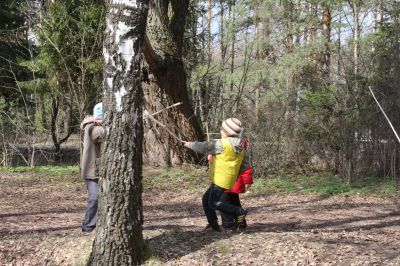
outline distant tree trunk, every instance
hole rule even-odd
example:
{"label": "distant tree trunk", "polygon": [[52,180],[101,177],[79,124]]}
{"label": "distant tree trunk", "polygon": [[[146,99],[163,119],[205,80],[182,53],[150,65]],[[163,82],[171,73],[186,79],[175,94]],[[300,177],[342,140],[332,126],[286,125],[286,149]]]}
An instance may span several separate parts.
{"label": "distant tree trunk", "polygon": [[[261,49],[260,40],[262,37],[262,31],[260,28],[260,23],[257,18],[255,21],[255,31],[257,43],[256,48],[256,54],[255,56],[257,63],[261,65]],[[260,71],[259,77],[259,81],[256,85],[255,102],[255,115],[257,119],[259,116],[260,107],[259,105],[260,93],[260,89],[262,82],[262,74]]]}
{"label": "distant tree trunk", "polygon": [[[355,1],[352,1],[350,4],[352,8],[353,16],[353,38],[354,42],[353,51],[354,68],[353,70],[356,77],[359,73],[359,52],[360,46],[359,42],[360,36],[360,4],[358,0]],[[357,82],[356,85],[357,87]]]}
{"label": "distant tree trunk", "polygon": [[143,93],[141,88],[140,65],[141,54],[140,50],[145,32],[148,4],[148,0],[129,0],[125,1],[113,0],[108,0],[106,4],[107,10],[106,25],[107,23],[106,37],[104,43],[104,57],[105,61],[104,70],[104,123],[105,131],[103,136],[100,180],[99,185],[100,189],[97,228],[89,265],[138,265],[144,261],[144,243],[142,233],[142,146],[143,134],[142,101]]}
{"label": "distant tree trunk", "polygon": [[323,7],[323,25],[322,27],[325,45],[322,57],[322,79],[325,84],[329,84],[330,82],[330,42],[331,26],[331,22],[332,18],[331,16],[330,7],[326,3]]}
{"label": "distant tree trunk", "polygon": [[210,0],[208,0],[208,14],[207,18],[208,34],[208,59],[210,62],[212,55],[212,33],[211,29],[212,19],[212,1]]}
{"label": "distant tree trunk", "polygon": [[337,69],[336,78],[335,82],[338,84],[340,83],[341,69],[341,38],[342,30],[341,26],[342,20],[342,16],[343,15],[339,14],[338,23],[339,27],[338,25],[337,44]]}
{"label": "distant tree trunk", "polygon": [[204,89],[200,95],[202,98],[202,106],[201,110],[202,110],[200,118],[201,118],[201,124],[208,123],[208,118],[210,114],[210,110],[212,106],[212,99],[210,98],[210,94],[212,91],[212,78],[210,74],[209,75],[209,70],[211,65],[212,57],[212,46],[213,40],[211,27],[212,25],[212,1],[208,0],[207,27],[208,36],[207,41],[208,50],[207,53],[207,73],[204,77]]}
{"label": "distant tree trunk", "polygon": [[293,51],[293,7],[294,9],[292,1],[285,1],[284,4],[284,10],[286,21],[285,25],[287,33],[286,34],[286,48],[288,53],[294,52]]}
{"label": "distant tree trunk", "polygon": [[225,85],[226,76],[225,71],[226,58],[227,46],[225,40],[225,24],[224,22],[225,18],[225,14],[224,10],[225,8],[224,4],[224,0],[219,0],[220,8],[220,16],[219,23],[220,49],[221,58],[220,65],[220,75],[217,82],[217,96],[216,94],[217,102],[217,106],[215,107],[214,128],[217,128],[223,119],[224,115],[224,102],[223,97]]}
{"label": "distant tree trunk", "polygon": [[[143,86],[144,92],[144,107],[150,114],[178,102],[182,102],[182,105],[159,114],[156,118],[170,130],[185,140],[199,140],[203,139],[202,130],[198,121],[195,116],[188,96],[185,71],[182,60],[183,32],[184,34],[185,22],[189,0],[174,1],[170,0],[155,0],[150,2],[150,5],[145,42],[143,46],[143,52],[146,62],[148,76],[144,78]],[[145,160],[152,165],[168,165],[185,162],[196,161],[195,155],[187,151],[180,142],[170,136],[165,129],[160,128],[147,120],[145,126],[145,142],[144,149],[145,155]]]}
{"label": "distant tree trunk", "polygon": [[374,31],[376,31],[382,26],[383,20],[384,9],[383,4],[383,0],[379,0],[377,4],[376,11],[374,27]]}
{"label": "distant tree trunk", "polygon": [[[65,135],[64,137],[61,137],[61,131],[57,122],[60,111],[60,107],[61,101],[56,96],[52,96],[51,99],[51,107],[50,130],[56,155],[56,160],[60,160],[61,158],[61,144],[68,140],[68,139],[71,135],[73,132],[73,127],[70,126],[69,120],[72,116],[70,114],[66,114],[63,118],[62,122],[64,126],[64,130],[66,130]],[[70,113],[71,109],[69,105],[66,109]]]}
{"label": "distant tree trunk", "polygon": [[[312,64],[310,76],[310,82],[311,88],[316,89],[318,86],[318,66],[317,55],[316,53],[312,53],[311,58],[312,56]],[[316,40],[317,36],[317,32],[318,26],[313,23],[313,24],[310,31],[310,38],[313,43]],[[318,5],[311,2],[310,7],[310,13],[312,17],[317,17],[318,15]]]}
{"label": "distant tree trunk", "polygon": [[[232,35],[231,44],[231,53],[230,72],[231,76],[233,76],[235,64],[235,44],[236,40],[235,33],[235,12],[233,9],[235,6],[235,0],[231,0],[228,4],[228,9],[229,15],[231,19],[231,37]],[[230,92],[232,93],[233,91],[234,83],[232,78],[231,77],[230,88]]]}
{"label": "distant tree trunk", "polygon": [[[289,136],[293,136],[295,129],[295,122],[297,107],[297,96],[295,80],[295,74],[289,71],[286,80],[287,96],[288,94],[287,104],[287,108],[285,116],[287,127],[287,132]],[[284,23],[286,38],[286,50],[288,54],[292,53],[294,49],[294,36],[293,32],[294,20],[294,3],[290,0],[288,1],[284,1],[283,4],[285,21]],[[288,68],[291,69],[290,62]]]}
{"label": "distant tree trunk", "polygon": [[[400,92],[399,88],[400,84],[400,79],[399,75],[400,67],[400,58],[399,37],[399,25],[400,3],[397,1],[392,0],[392,7],[393,11],[392,18],[393,22],[392,29],[393,34],[394,32],[393,41],[393,67],[393,73],[392,71],[393,79],[393,85],[391,86],[395,91],[394,97],[392,97],[391,110],[394,115],[392,115],[393,119],[393,123],[398,125],[400,120],[399,110],[400,102]],[[396,170],[399,166],[395,164],[398,163],[398,150],[393,153],[391,163],[391,174],[394,178],[397,176],[396,182],[398,187],[400,187],[400,180],[398,177],[399,176]]]}
{"label": "distant tree trunk", "polygon": [[[393,37],[394,48],[393,57],[393,64],[394,68],[393,75],[394,73],[393,82],[393,88],[395,88],[399,96],[400,94],[400,90],[398,89],[400,84],[400,79],[399,75],[400,67],[400,58],[399,39],[399,12],[400,5],[398,1],[392,1],[393,8],[392,21],[393,19],[392,31],[394,36]],[[396,97],[397,100],[400,97]]]}
{"label": "distant tree trunk", "polygon": [[[342,178],[346,180],[348,184],[352,184],[355,180],[356,162],[355,155],[359,148],[356,144],[354,136],[356,128],[355,130],[353,123],[343,122],[343,131],[344,141],[341,148],[342,149],[340,158],[341,162],[341,167],[340,171]],[[345,99],[345,109],[348,110],[352,105],[350,89],[354,91],[358,91],[359,58],[359,54],[360,22],[360,10],[361,0],[353,0],[348,2],[352,10],[353,16],[353,40],[354,44],[353,49],[353,71],[355,78],[354,88],[347,87],[347,93]]]}
{"label": "distant tree trunk", "polygon": [[[263,52],[265,48],[263,41],[264,41],[264,37],[263,24],[260,19],[260,15],[257,11],[254,16],[255,31],[256,39],[256,49],[255,58],[258,66],[261,66],[264,58],[264,52]],[[255,101],[254,99],[255,107],[255,115],[257,120],[258,120],[260,112],[260,92],[263,82],[263,75],[261,71],[258,76],[258,80],[256,85],[255,94]],[[259,10],[261,9],[261,5],[259,1],[255,1],[254,4],[254,10]]]}

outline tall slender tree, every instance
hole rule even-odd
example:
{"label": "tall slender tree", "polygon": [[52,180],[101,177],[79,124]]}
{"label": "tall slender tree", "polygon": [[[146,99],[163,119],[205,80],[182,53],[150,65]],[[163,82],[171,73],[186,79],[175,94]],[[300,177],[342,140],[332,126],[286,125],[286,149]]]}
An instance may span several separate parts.
{"label": "tall slender tree", "polygon": [[326,85],[330,83],[329,77],[330,79],[330,58],[331,56],[330,51],[331,29],[331,19],[332,21],[331,11],[330,7],[328,3],[324,3],[323,6],[323,12],[322,31],[324,39],[324,49],[322,53],[322,58],[321,62],[322,70],[322,77],[323,81]]}

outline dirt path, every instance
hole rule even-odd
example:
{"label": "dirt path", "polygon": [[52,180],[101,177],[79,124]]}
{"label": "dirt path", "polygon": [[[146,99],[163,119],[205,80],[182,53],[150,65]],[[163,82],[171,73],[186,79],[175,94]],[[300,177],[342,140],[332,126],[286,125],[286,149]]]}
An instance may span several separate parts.
{"label": "dirt path", "polygon": [[[242,234],[222,233],[205,233],[201,231],[206,224],[200,203],[201,191],[176,190],[172,192],[161,191],[152,189],[144,193],[144,235],[152,253],[146,265],[320,265],[400,265],[400,211],[394,199],[354,196],[323,197],[316,195],[293,195],[273,194],[269,195],[245,194],[242,199],[245,206],[249,208],[248,230]],[[93,234],[82,233],[79,227],[85,206],[86,192],[83,184],[76,174],[53,178],[31,173],[2,173],[0,177],[0,265],[84,265],[90,251]]]}

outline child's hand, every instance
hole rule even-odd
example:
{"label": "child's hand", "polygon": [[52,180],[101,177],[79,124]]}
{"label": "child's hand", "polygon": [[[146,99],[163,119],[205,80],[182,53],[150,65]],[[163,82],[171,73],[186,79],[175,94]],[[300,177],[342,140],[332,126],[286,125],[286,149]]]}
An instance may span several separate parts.
{"label": "child's hand", "polygon": [[83,129],[86,124],[95,122],[97,120],[92,116],[89,115],[85,117],[80,126],[81,129],[83,130]]}
{"label": "child's hand", "polygon": [[183,143],[184,147],[189,148],[189,142],[183,141],[182,140],[182,145]]}

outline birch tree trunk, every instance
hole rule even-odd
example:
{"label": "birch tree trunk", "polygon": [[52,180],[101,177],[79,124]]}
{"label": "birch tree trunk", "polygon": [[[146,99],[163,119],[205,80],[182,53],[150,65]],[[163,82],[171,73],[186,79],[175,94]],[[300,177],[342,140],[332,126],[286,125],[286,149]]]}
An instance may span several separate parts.
{"label": "birch tree trunk", "polygon": [[142,100],[143,94],[141,86],[140,63],[141,54],[140,50],[145,32],[148,4],[148,0],[108,0],[106,4],[107,9],[106,24],[106,37],[104,43],[104,97],[103,101],[105,114],[103,119],[105,130],[103,137],[102,149],[101,170],[99,184],[100,189],[97,228],[89,265],[137,265],[144,261],[144,243],[142,233],[142,143],[143,137]]}
{"label": "birch tree trunk", "polygon": [[[202,132],[199,121],[196,119],[188,96],[185,71],[182,60],[182,56],[183,36],[189,0],[174,1],[170,0],[152,0],[150,4],[145,41],[143,47],[143,52],[146,62],[146,72],[148,75],[142,84],[144,92],[144,107],[149,113],[153,113],[166,107],[178,102],[182,102],[182,105],[159,114],[156,118],[171,131],[185,140],[203,140]],[[158,127],[147,120],[145,126],[145,132],[144,159],[152,165],[168,165],[185,162],[194,161],[197,159],[194,154],[187,151],[179,141],[170,136],[166,130]]]}

